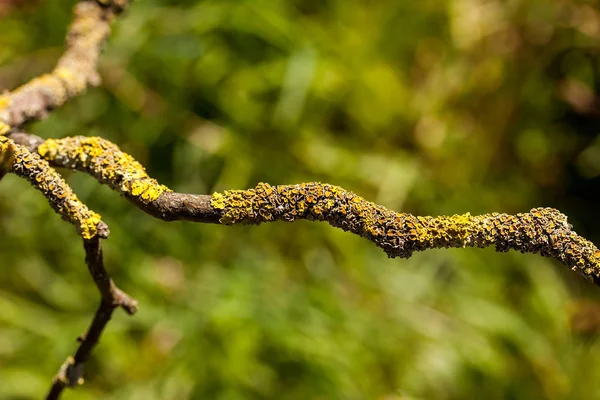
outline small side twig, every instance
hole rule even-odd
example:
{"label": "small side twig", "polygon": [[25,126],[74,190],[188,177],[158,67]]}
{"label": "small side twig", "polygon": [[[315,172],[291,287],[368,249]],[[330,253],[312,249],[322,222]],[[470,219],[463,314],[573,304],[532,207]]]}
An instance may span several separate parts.
{"label": "small side twig", "polygon": [[110,320],[114,310],[118,307],[123,308],[129,315],[133,315],[137,310],[137,301],[118,288],[109,276],[104,266],[100,238],[96,237],[92,239],[84,239],[84,247],[86,255],[86,264],[101,295],[102,299],[94,317],[86,333],[78,338],[80,344],[74,356],[68,357],[53,380],[51,388],[46,398],[48,400],[58,399],[63,390],[67,387],[73,387],[83,383],[83,374],[85,362],[89,359],[92,351],[98,343],[102,333]]}
{"label": "small side twig", "polygon": [[114,308],[121,307],[130,315],[134,315],[137,310],[137,301],[132,298],[116,286],[110,277],[104,266],[100,238],[96,237],[92,239],[83,239],[84,247],[86,255],[86,262],[89,271],[102,297],[102,302],[109,305]]}
{"label": "small side twig", "polygon": [[42,119],[46,117],[50,111],[61,106],[68,100],[83,93],[89,86],[98,86],[101,80],[98,71],[98,62],[103,45],[110,32],[110,25],[116,15],[120,14],[128,5],[129,0],[82,0],[75,5],[73,19],[67,34],[65,51],[52,72],[35,78],[29,82],[11,92],[0,95],[0,135],[5,134],[12,128],[19,127],[28,122]]}

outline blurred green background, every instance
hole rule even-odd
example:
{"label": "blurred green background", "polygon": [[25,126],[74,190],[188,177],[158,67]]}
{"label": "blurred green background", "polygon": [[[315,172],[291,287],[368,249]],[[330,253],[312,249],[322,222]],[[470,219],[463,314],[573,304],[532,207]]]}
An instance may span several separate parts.
{"label": "blurred green background", "polygon": [[[597,2],[574,0],[210,0],[196,1],[136,0],[115,26],[100,65],[104,83],[28,129],[39,136],[100,135],[115,142],[147,166],[150,174],[177,191],[200,193],[251,187],[261,181],[276,184],[322,181],[338,185],[395,210],[425,215],[526,211],[535,206],[553,206],[565,212],[578,233],[600,243],[600,197],[600,13]],[[65,395],[64,399],[600,399],[600,291],[555,261],[538,256],[473,249],[439,250],[416,254],[409,260],[392,259],[366,241],[320,223],[303,222],[227,227],[178,222],[169,224],[149,217],[86,175],[64,171],[77,194],[109,224],[113,235],[104,244],[106,263],[117,283],[140,301],[140,311],[133,319],[118,311],[87,367],[86,385]],[[86,329],[99,300],[84,263],[82,247],[74,229],[52,212],[44,198],[24,181],[9,175],[0,184],[0,399],[41,398],[62,361],[76,349],[75,338]],[[4,1],[0,1],[0,88],[12,89],[52,67],[60,55],[74,0]]]}

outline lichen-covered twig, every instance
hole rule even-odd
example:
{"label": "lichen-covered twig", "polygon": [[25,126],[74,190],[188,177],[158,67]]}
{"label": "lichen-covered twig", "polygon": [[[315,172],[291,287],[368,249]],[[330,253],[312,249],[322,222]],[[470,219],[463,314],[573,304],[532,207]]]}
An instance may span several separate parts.
{"label": "lichen-covered twig", "polygon": [[429,216],[417,216],[407,213],[398,213],[370,202],[355,194],[333,185],[317,183],[309,183],[296,185],[274,186],[260,182],[254,189],[229,191],[212,194],[210,206],[220,212],[220,223],[225,224],[243,223],[252,224],[278,220],[289,221],[300,219],[326,221],[331,225],[367,238],[385,251],[389,257],[409,258],[414,251],[438,248],[494,246],[497,251],[505,252],[511,249],[529,253],[539,253],[543,256],[555,258],[592,282],[600,284],[600,252],[594,244],[574,232],[565,215],[552,208],[534,208],[528,213],[521,213],[514,215],[495,213],[473,216],[469,214],[433,217]]}
{"label": "lichen-covered twig", "polygon": [[91,239],[97,236],[104,238],[108,237],[109,231],[107,226],[101,220],[100,215],[88,209],[88,207],[80,201],[66,182],[48,163],[37,154],[31,152],[25,147],[15,143],[10,139],[4,136],[0,136],[0,158],[5,158],[7,154],[11,154],[10,171],[27,180],[46,197],[51,207],[65,220],[75,226],[80,236],[85,239]]}
{"label": "lichen-covered twig", "polygon": [[75,5],[73,21],[69,29],[66,40],[66,50],[51,73],[36,78],[13,91],[0,96],[0,134],[5,134],[12,128],[21,126],[27,122],[44,118],[51,110],[61,106],[69,99],[84,92],[88,86],[99,85],[100,79],[97,71],[99,56],[104,42],[110,32],[110,23],[116,15],[126,7],[128,0],[83,0]]}
{"label": "lichen-covered twig", "polygon": [[92,175],[102,183],[106,184],[130,200],[143,204],[147,204],[157,199],[161,194],[170,190],[148,176],[143,166],[131,156],[123,152],[114,144],[109,141],[99,137],[88,137],[79,136],[65,139],[50,139],[41,144],[37,150],[41,156],[58,166],[86,171]]}
{"label": "lichen-covered twig", "polygon": [[[28,140],[38,145],[38,152],[53,164],[87,172],[119,192],[147,213],[165,220],[188,220],[200,222],[220,223],[226,225],[239,223],[256,224],[273,221],[291,221],[302,219],[321,221],[366,238],[381,248],[391,257],[410,257],[413,252],[436,248],[494,246],[497,251],[517,250],[523,252],[536,253],[557,259],[592,282],[600,285],[600,252],[594,244],[574,232],[565,215],[552,208],[536,208],[527,213],[512,215],[496,213],[473,216],[469,214],[435,217],[398,213],[370,202],[355,194],[333,185],[318,183],[276,186],[260,182],[254,189],[225,191],[211,196],[175,193],[148,177],[142,166],[130,156],[123,153],[113,144],[101,138],[74,137],[56,140],[52,139],[43,143],[33,140]],[[133,187],[139,188],[134,194]]]}
{"label": "lichen-covered twig", "polygon": [[67,360],[54,380],[47,399],[58,399],[64,388],[82,383],[83,364],[88,358],[116,307],[121,306],[132,315],[135,311],[137,303],[115,286],[103,266],[100,239],[108,237],[109,231],[98,215],[81,203],[60,175],[35,153],[28,150],[27,146],[17,145],[11,140],[1,136],[27,122],[44,118],[50,111],[64,104],[68,99],[84,92],[88,86],[99,85],[100,79],[97,70],[101,48],[110,31],[110,21],[128,5],[128,0],[82,0],[75,6],[73,20],[67,35],[66,50],[51,73],[40,76],[11,92],[7,92],[0,96],[0,179],[9,171],[26,179],[46,196],[52,208],[75,227],[84,240],[87,265],[102,298],[101,304],[87,333],[80,340],[81,344],[75,356]]}
{"label": "lichen-covered twig", "polygon": [[92,322],[86,333],[77,339],[81,344],[73,357],[68,357],[53,380],[51,388],[46,398],[50,400],[58,399],[63,390],[67,387],[73,387],[83,383],[83,372],[84,364],[89,358],[93,349],[99,341],[101,335],[109,321],[115,308],[122,307],[132,316],[137,310],[137,302],[122,291],[113,283],[104,267],[100,239],[96,237],[92,239],[84,239],[84,247],[86,254],[86,264],[101,294],[101,302]]}
{"label": "lichen-covered twig", "polygon": [[[10,137],[0,136],[0,166],[26,179],[45,195],[53,209],[69,222],[75,225],[83,239],[87,266],[97,288],[101,295],[101,303],[87,332],[79,338],[80,345],[74,357],[69,357],[53,380],[47,399],[58,399],[64,388],[81,384],[84,364],[89,358],[103,331],[110,319],[115,308],[121,307],[132,316],[137,310],[137,302],[117,287],[109,276],[104,266],[100,240],[109,236],[108,225],[101,221],[100,216],[87,208],[73,193],[71,189],[58,173],[36,153],[32,153],[26,146],[14,142]],[[21,140],[30,147],[35,143],[41,142],[40,138],[22,133],[17,133],[10,136]]]}

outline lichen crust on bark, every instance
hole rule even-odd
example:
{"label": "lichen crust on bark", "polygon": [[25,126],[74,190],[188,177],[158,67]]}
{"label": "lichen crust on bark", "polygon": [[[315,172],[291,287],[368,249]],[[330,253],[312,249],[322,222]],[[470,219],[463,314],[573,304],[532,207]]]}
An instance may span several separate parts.
{"label": "lichen crust on bark", "polygon": [[565,215],[552,208],[534,208],[529,213],[509,214],[493,213],[476,216],[466,214],[447,216],[417,216],[407,213],[398,213],[376,204],[340,187],[321,183],[306,183],[295,185],[273,186],[260,182],[254,189],[217,192],[212,195],[211,206],[221,212],[220,222],[227,225],[236,223],[257,224],[269,221],[293,221],[299,219],[326,221],[331,225],[357,234],[370,240],[392,257],[410,257],[413,252],[436,248],[465,247],[485,247],[493,245],[497,251],[505,252],[511,249],[556,258],[590,280],[598,280],[600,276],[600,251],[593,243],[581,237],[574,232]]}
{"label": "lichen crust on bark", "polygon": [[61,139],[49,139],[38,147],[38,153],[46,160],[63,167],[85,171],[89,173],[101,182],[106,184],[126,197],[139,201],[144,204],[151,203],[163,193],[171,190],[147,175],[145,168],[130,155],[121,151],[119,147],[109,141],[99,137],[88,137],[78,136]]}
{"label": "lichen crust on bark", "polygon": [[0,179],[10,170],[14,161],[16,150],[16,145],[13,141],[9,140],[2,140],[0,143]]}
{"label": "lichen crust on bark", "polygon": [[43,193],[51,206],[62,218],[75,226],[80,236],[86,239],[91,239],[98,235],[105,238],[108,234],[108,230],[102,221],[100,215],[92,211],[80,201],[62,177],[44,160],[38,155],[31,152],[24,147],[13,143],[10,139],[0,135],[0,150],[2,154],[10,148],[13,153],[10,170],[17,175],[26,179],[37,189]]}

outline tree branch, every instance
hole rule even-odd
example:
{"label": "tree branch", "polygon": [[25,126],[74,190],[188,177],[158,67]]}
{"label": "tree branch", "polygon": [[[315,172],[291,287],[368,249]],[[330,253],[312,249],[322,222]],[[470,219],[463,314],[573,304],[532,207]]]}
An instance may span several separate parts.
{"label": "tree branch", "polygon": [[574,232],[565,215],[552,208],[534,208],[530,212],[513,215],[495,213],[473,216],[469,214],[435,217],[398,213],[370,202],[359,196],[342,188],[328,184],[316,183],[276,186],[260,182],[254,189],[217,192],[213,196],[176,193],[159,184],[147,175],[143,167],[129,155],[122,152],[117,146],[102,138],[77,136],[63,139],[50,139],[40,144],[37,140],[27,139],[38,145],[38,153],[55,165],[86,172],[118,192],[139,208],[151,215],[167,221],[182,220],[229,225],[238,223],[253,224],[280,220],[289,222],[300,219],[322,221],[370,240],[392,257],[408,258],[415,251],[437,248],[495,246],[497,251],[505,252],[511,249],[555,258],[590,281],[600,285],[600,250],[592,243]]}
{"label": "tree branch", "polygon": [[[26,179],[45,195],[53,209],[76,227],[78,232],[83,237],[87,266],[103,299],[87,333],[81,337],[78,352],[64,363],[55,379],[47,399],[57,399],[65,387],[82,383],[83,366],[109,320],[115,308],[121,305],[130,315],[136,311],[137,303],[114,285],[103,265],[100,238],[108,238],[109,231],[107,225],[102,222],[99,215],[88,209],[74,194],[64,180],[49,165],[30,149],[38,147],[30,141],[20,145],[5,137],[0,136],[0,179],[9,171]],[[128,4],[128,0],[82,0],[75,6],[73,21],[67,33],[66,50],[51,73],[36,78],[13,91],[0,96],[0,135],[8,133],[12,128],[21,126],[27,122],[44,118],[50,111],[64,104],[68,99],[84,92],[88,86],[99,85],[100,79],[97,70],[101,48],[110,31],[110,23],[116,14],[120,13]],[[31,136],[35,141],[40,142],[39,138]]]}
{"label": "tree branch", "polygon": [[13,91],[0,96],[0,135],[7,133],[12,127],[19,127],[30,121],[42,119],[52,110],[64,104],[67,100],[84,92],[88,86],[96,86],[100,84],[100,78],[97,70],[100,53],[104,42],[110,33],[110,23],[128,4],[128,0],[81,0],[74,8],[74,17],[66,38],[66,50],[51,73],[43,75],[34,79]]}
{"label": "tree branch", "polygon": [[84,239],[84,247],[86,254],[86,264],[102,297],[101,302],[92,322],[86,333],[77,339],[81,344],[73,357],[68,357],[53,380],[51,388],[46,398],[50,400],[58,399],[63,390],[67,387],[73,387],[83,383],[83,370],[85,362],[89,359],[92,351],[98,343],[102,333],[112,316],[113,311],[118,307],[122,307],[128,314],[133,315],[137,310],[137,302],[117,287],[109,276],[103,264],[103,259],[100,238],[96,237],[92,239]]}
{"label": "tree branch", "polygon": [[[74,386],[83,383],[83,367],[97,343],[115,308],[121,307],[132,316],[137,310],[137,302],[117,287],[109,276],[104,266],[100,240],[109,236],[108,226],[101,220],[99,215],[90,210],[77,198],[63,178],[44,160],[36,153],[32,153],[28,148],[5,136],[0,136],[0,174],[8,170],[28,180],[35,187],[44,194],[53,209],[66,220],[75,226],[83,240],[88,269],[101,295],[101,303],[87,332],[79,338],[80,345],[74,357],[68,357],[53,380],[51,389],[47,396],[48,399],[58,399],[64,388],[68,386]],[[31,147],[33,143],[38,143],[42,139],[23,133],[13,135]]]}
{"label": "tree branch", "polygon": [[105,223],[101,221],[100,215],[88,209],[88,207],[80,201],[66,182],[48,163],[37,154],[30,152],[27,148],[16,143],[5,136],[0,136],[0,158],[10,157],[11,164],[9,167],[11,172],[27,180],[46,197],[51,207],[66,221],[75,226],[79,235],[85,239],[90,239],[98,236],[104,238],[108,237],[109,231]]}
{"label": "tree branch", "polygon": [[100,83],[97,67],[102,46],[110,32],[110,22],[128,5],[128,0],[82,0],[75,5],[73,21],[67,34],[66,49],[53,71],[0,96],[0,180],[8,171],[26,179],[45,196],[54,210],[75,227],[83,239],[88,269],[101,295],[101,302],[86,333],[79,338],[80,345],[74,356],[67,359],[53,380],[47,399],[58,399],[64,388],[81,384],[84,366],[116,308],[121,307],[130,314],[135,313],[138,303],[118,288],[110,278],[104,266],[100,240],[109,236],[109,230],[98,214],[90,210],[78,199],[65,181],[49,164],[86,172],[119,193],[140,209],[153,216],[167,221],[184,220],[207,223],[234,224],[257,224],[274,221],[293,221],[301,219],[322,221],[365,238],[384,250],[389,257],[409,257],[416,251],[436,248],[493,246],[499,251],[518,250],[554,258],[600,286],[600,252],[594,244],[576,234],[563,214],[552,208],[534,208],[530,212],[513,215],[495,213],[473,216],[469,214],[435,217],[398,213],[370,202],[351,192],[333,185],[313,182],[294,185],[273,186],[261,182],[254,189],[228,191],[206,195],[176,193],[149,177],[142,165],[111,142],[97,137],[79,137],[46,140],[21,132],[15,132],[2,136],[30,121],[42,119],[52,110],[62,105],[71,98]]}

